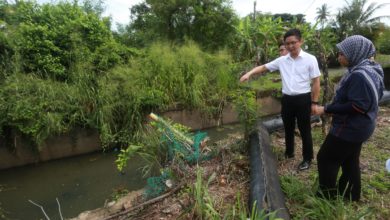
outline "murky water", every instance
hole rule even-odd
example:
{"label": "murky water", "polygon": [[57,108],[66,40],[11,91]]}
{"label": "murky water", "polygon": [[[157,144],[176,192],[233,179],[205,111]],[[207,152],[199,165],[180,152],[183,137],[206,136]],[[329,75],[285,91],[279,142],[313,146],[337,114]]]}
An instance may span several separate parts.
{"label": "murky water", "polygon": [[97,153],[70,158],[53,161],[32,166],[22,167],[0,171],[0,201],[2,209],[6,211],[6,216],[12,219],[28,220],[41,219],[45,218],[40,208],[33,205],[28,200],[32,201],[43,206],[50,219],[60,219],[56,199],[57,197],[61,206],[63,216],[67,218],[77,216],[81,211],[97,208],[104,205],[106,199],[110,198],[115,189],[124,188],[133,190],[142,188],[146,183],[139,169],[143,164],[142,160],[138,159],[132,160],[130,165],[127,169],[125,175],[121,175],[117,170],[114,162],[116,153]]}
{"label": "murky water", "polygon": [[[87,210],[95,209],[103,206],[105,202],[111,197],[116,189],[126,189],[130,191],[143,188],[146,184],[146,179],[142,177],[142,173],[139,168],[146,164],[140,159],[132,159],[125,171],[125,175],[121,175],[117,170],[115,164],[116,152],[108,153],[96,153],[38,164],[33,166],[27,166],[0,171],[0,207],[6,211],[5,215],[11,219],[30,220],[45,219],[44,215],[39,207],[35,206],[28,201],[30,200],[42,206],[50,218],[52,220],[60,219],[56,197],[60,201],[63,218],[68,218],[77,216],[81,212]],[[214,142],[226,137],[228,134],[240,132],[241,126],[235,124],[206,130],[210,138],[210,142]]]}
{"label": "murky water", "polygon": [[243,128],[240,124],[236,123],[235,124],[231,124],[225,125],[218,127],[207,129],[204,130],[207,134],[210,139],[210,143],[215,142],[222,140],[227,137],[229,136],[227,135],[238,133],[242,133],[244,129]]}

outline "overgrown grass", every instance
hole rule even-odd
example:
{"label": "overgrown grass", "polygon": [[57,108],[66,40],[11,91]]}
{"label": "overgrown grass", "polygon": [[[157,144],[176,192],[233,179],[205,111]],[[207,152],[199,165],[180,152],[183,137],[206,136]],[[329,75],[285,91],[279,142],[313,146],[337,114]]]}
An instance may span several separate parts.
{"label": "overgrown grass", "polygon": [[279,72],[274,72],[270,73],[267,73],[264,75],[259,76],[259,77],[252,80],[249,83],[251,87],[261,92],[268,91],[277,90],[281,90],[281,80]]}
{"label": "overgrown grass", "polygon": [[349,219],[360,219],[363,217],[368,217],[373,214],[368,207],[359,207],[359,208],[352,203],[345,201],[342,197],[338,197],[334,200],[330,200],[324,199],[315,195],[318,184],[316,174],[310,186],[307,181],[303,181],[299,177],[292,175],[288,175],[286,176],[282,176],[281,180],[282,184],[282,188],[286,195],[290,213],[293,219]]}
{"label": "overgrown grass", "polygon": [[128,143],[132,141],[133,137],[142,125],[144,116],[152,111],[163,111],[170,106],[191,109],[196,108],[202,111],[208,117],[218,117],[231,90],[237,85],[231,73],[230,58],[225,53],[209,54],[202,51],[195,45],[190,43],[181,47],[173,47],[165,43],[156,43],[146,50],[145,55],[134,60],[128,65],[118,67],[112,70],[110,74],[100,80],[99,85],[101,89],[102,105],[102,123],[107,127],[100,133],[104,134],[103,142],[111,143],[115,142]]}
{"label": "overgrown grass", "polygon": [[19,131],[39,146],[49,137],[66,132],[78,126],[98,129],[104,147],[118,146],[125,147],[139,140],[141,136],[140,131],[147,115],[152,111],[163,111],[170,107],[179,107],[189,109],[199,109],[205,117],[219,117],[228,98],[238,87],[238,81],[233,73],[233,67],[232,60],[228,54],[222,51],[213,54],[202,51],[197,45],[190,42],[182,46],[173,46],[168,43],[157,43],[147,48],[129,62],[97,75],[92,73],[87,63],[85,68],[73,68],[68,81],[61,82],[41,77],[33,74],[17,73],[10,73],[0,84],[0,133],[6,129]]}

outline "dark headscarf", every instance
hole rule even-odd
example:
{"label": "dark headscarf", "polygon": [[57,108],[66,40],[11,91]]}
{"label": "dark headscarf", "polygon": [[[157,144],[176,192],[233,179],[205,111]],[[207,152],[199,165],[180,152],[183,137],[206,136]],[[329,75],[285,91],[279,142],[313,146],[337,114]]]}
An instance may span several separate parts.
{"label": "dark headscarf", "polygon": [[355,35],[346,38],[346,39],[336,45],[340,52],[342,52],[348,61],[349,65],[347,74],[343,78],[340,83],[340,86],[348,79],[350,75],[356,72],[360,72],[368,74],[371,78],[375,85],[379,95],[379,99],[384,88],[383,77],[384,75],[382,67],[374,61],[370,60],[376,53],[375,48],[372,42],[366,38],[360,35]]}
{"label": "dark headscarf", "polygon": [[363,60],[368,59],[374,56],[376,52],[374,46],[371,41],[364,37],[360,35],[355,35],[347,38],[340,43],[336,45],[339,50],[343,53],[352,67],[357,65],[363,61]]}

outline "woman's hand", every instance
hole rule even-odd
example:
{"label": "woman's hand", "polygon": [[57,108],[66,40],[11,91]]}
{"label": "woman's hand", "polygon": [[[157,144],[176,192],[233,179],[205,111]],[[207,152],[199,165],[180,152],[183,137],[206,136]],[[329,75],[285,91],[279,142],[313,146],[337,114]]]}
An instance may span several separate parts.
{"label": "woman's hand", "polygon": [[312,114],[315,115],[321,115],[325,113],[324,110],[324,106],[316,105],[312,105]]}

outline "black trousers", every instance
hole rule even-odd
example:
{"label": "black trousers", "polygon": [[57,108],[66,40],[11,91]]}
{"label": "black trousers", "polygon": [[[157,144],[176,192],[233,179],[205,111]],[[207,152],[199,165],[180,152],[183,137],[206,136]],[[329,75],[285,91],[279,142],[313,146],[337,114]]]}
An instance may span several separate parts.
{"label": "black trousers", "polygon": [[[349,142],[341,139],[333,135],[328,134],[317,155],[318,168],[320,189],[324,196],[332,198],[338,194],[357,202],[360,198],[361,184],[361,176],[359,164],[359,160],[362,144],[361,142],[357,143]],[[339,179],[338,186],[336,185],[338,173],[341,166],[342,174]]]}
{"label": "black trousers", "polygon": [[302,139],[303,159],[305,160],[309,160],[313,159],[313,146],[311,132],[311,93],[306,93],[298,95],[295,96],[283,95],[282,100],[282,107],[281,114],[284,125],[286,150],[285,153],[286,156],[292,156],[294,153],[294,135],[296,120],[297,122],[299,131]]}

